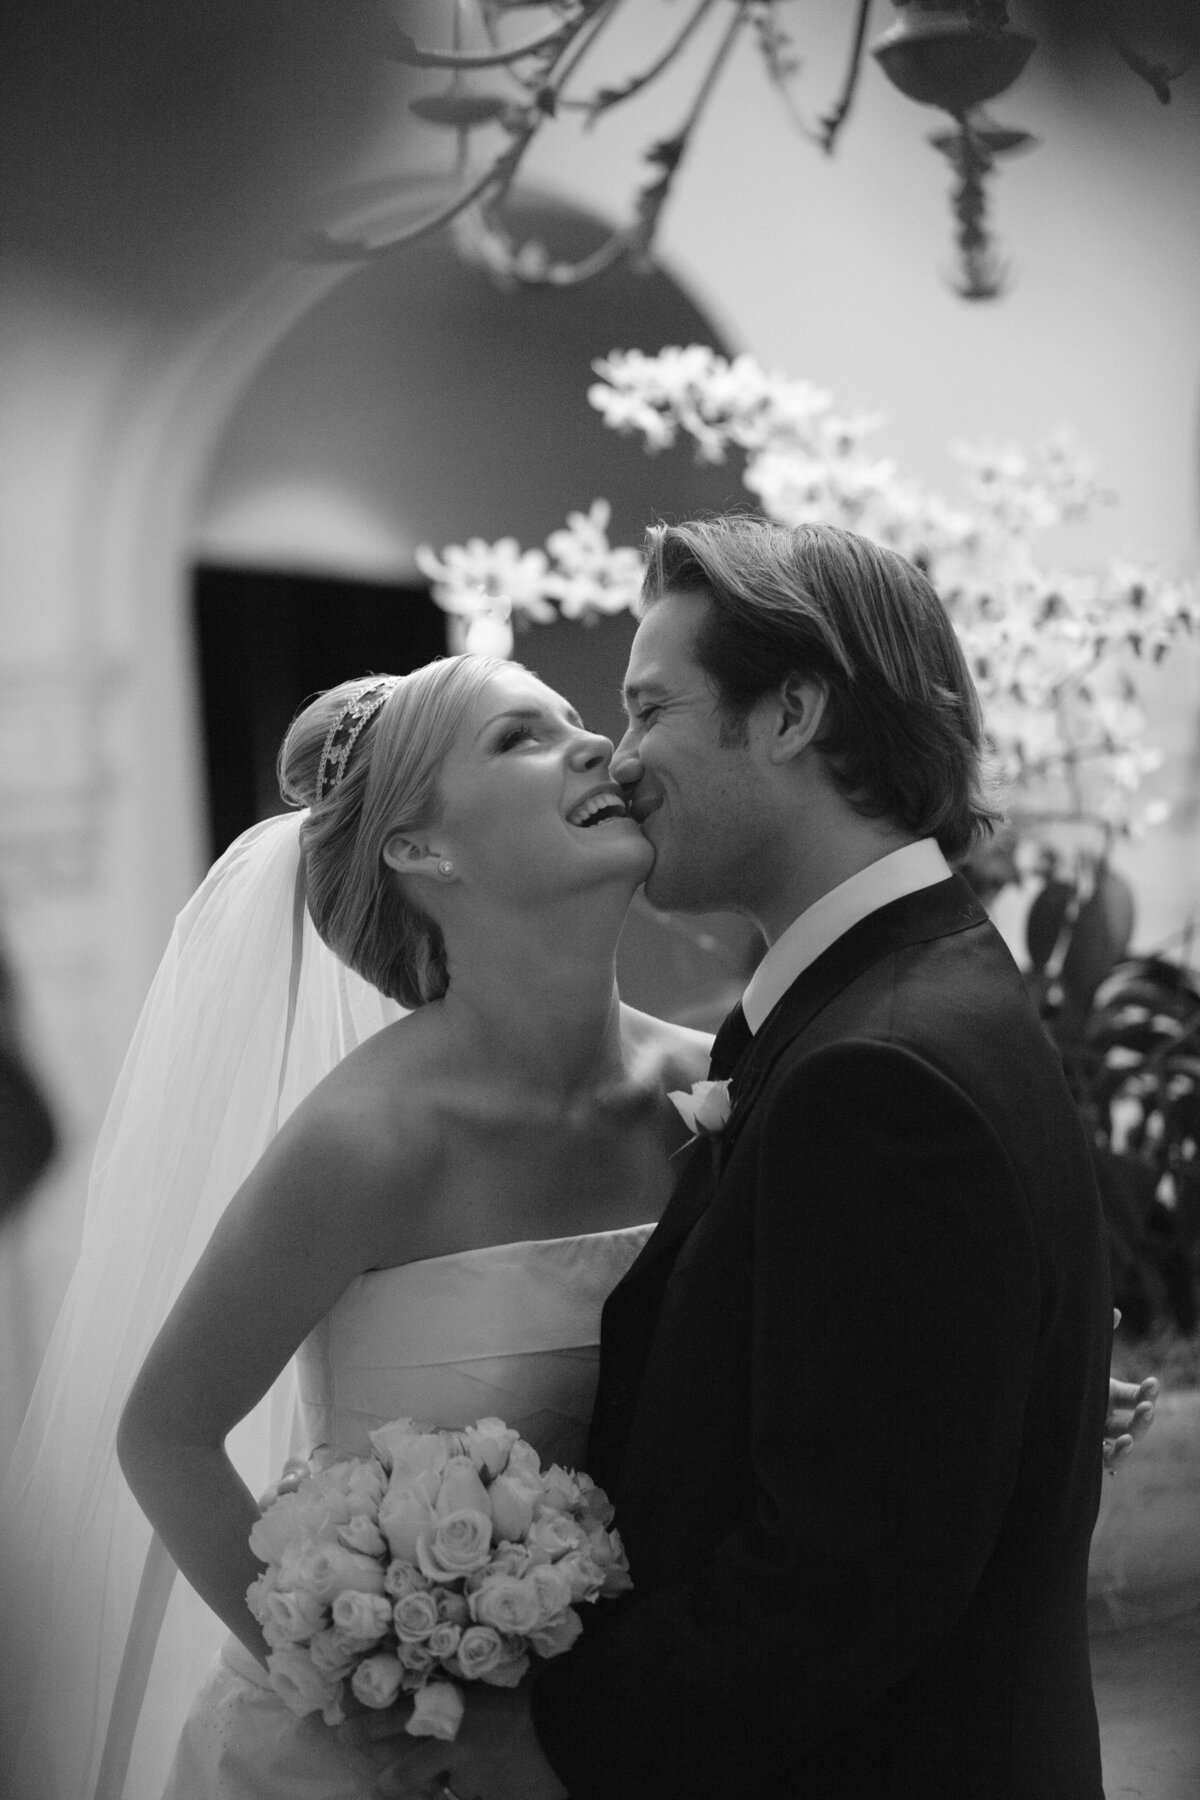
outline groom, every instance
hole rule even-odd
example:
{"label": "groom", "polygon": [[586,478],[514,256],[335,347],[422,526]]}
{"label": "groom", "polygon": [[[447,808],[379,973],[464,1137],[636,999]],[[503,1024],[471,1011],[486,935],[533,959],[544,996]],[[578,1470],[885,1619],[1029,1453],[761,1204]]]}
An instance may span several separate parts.
{"label": "groom", "polygon": [[[625,1602],[603,1608],[573,1653],[541,1666],[526,1713],[507,1694],[468,1709],[462,1745],[446,1747],[451,1792],[504,1800],[892,1800],[1100,1800],[1102,1789],[1085,1620],[1086,1563],[1099,1494],[1111,1316],[1101,1218],[1085,1141],[1057,1062],[1007,951],[953,865],[990,821],[979,792],[979,707],[956,637],[930,584],[900,557],[843,531],[729,517],[656,530],[626,686],[629,726],[612,766],[657,857],[645,891],[661,909],[741,912],[759,925],[770,948],[714,1048],[714,1078],[729,1079],[730,1117],[718,1136],[695,1144],[663,1221],[605,1308],[600,1383],[587,1467],[614,1499],[636,1586]],[[835,1368],[838,1395],[823,1417],[811,1413],[814,1376]],[[910,1404],[913,1375],[933,1383],[941,1403],[920,1412]]]}

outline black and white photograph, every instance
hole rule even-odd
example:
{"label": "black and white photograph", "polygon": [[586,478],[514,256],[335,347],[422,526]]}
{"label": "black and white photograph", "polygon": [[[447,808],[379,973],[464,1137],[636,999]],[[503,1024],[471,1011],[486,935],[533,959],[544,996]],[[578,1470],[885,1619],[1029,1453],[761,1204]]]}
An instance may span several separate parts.
{"label": "black and white photograph", "polygon": [[1186,0],[215,0],[14,0],[0,21],[0,1794],[40,1800],[1197,1800],[1200,1764],[1200,12]]}

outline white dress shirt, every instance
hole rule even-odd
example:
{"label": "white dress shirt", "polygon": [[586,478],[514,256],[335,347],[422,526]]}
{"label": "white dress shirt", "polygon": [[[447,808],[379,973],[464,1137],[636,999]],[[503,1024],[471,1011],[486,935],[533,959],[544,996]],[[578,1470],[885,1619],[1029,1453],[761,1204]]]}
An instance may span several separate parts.
{"label": "white dress shirt", "polygon": [[948,879],[952,872],[934,839],[926,838],[901,847],[866,867],[818,899],[795,920],[774,943],[753,974],[741,1003],[750,1029],[755,1033],[800,973],[856,923],[892,901]]}

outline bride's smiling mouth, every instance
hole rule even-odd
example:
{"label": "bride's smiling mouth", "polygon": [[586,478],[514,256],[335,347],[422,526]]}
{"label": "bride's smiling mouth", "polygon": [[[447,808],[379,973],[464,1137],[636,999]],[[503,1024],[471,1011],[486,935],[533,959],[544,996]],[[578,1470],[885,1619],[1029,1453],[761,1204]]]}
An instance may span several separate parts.
{"label": "bride's smiling mouth", "polygon": [[614,821],[628,819],[630,815],[623,796],[619,791],[607,788],[593,793],[576,804],[566,815],[566,823],[578,829],[588,829]]}

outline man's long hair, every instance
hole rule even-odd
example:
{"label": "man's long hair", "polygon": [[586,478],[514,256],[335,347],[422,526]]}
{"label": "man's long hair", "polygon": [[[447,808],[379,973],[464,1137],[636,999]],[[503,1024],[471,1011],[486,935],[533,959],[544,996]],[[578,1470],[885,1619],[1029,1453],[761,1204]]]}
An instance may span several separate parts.
{"label": "man's long hair", "polygon": [[642,602],[649,607],[669,592],[697,594],[710,602],[697,634],[695,653],[719,697],[727,742],[744,741],[746,717],[756,703],[795,674],[821,681],[829,696],[817,747],[840,791],[863,816],[886,818],[916,837],[934,836],[949,860],[962,859],[1001,817],[985,798],[981,770],[983,727],[978,695],[947,611],[928,579],[899,554],[843,529],[819,523],[792,528],[736,513],[649,529]]}

